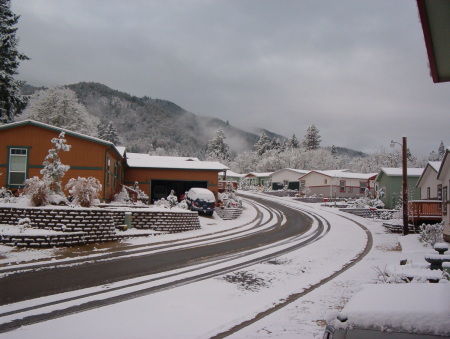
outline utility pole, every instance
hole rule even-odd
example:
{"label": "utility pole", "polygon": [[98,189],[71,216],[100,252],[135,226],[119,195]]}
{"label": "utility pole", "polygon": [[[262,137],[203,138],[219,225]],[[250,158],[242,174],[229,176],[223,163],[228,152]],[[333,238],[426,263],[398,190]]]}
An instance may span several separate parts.
{"label": "utility pole", "polygon": [[402,182],[403,194],[403,235],[408,235],[409,231],[408,212],[408,196],[407,173],[407,138],[403,136],[402,149],[402,178],[403,184]]}

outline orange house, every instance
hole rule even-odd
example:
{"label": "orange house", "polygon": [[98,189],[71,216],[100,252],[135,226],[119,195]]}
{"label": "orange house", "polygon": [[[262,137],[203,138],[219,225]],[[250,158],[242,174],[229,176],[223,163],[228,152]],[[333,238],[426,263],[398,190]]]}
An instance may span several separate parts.
{"label": "orange house", "polygon": [[35,176],[42,177],[40,173],[45,158],[48,154],[48,150],[54,146],[51,142],[52,138],[58,137],[61,132],[65,132],[66,143],[72,147],[69,152],[60,151],[59,155],[62,163],[71,166],[63,178],[62,186],[64,187],[70,178],[85,177],[96,177],[102,185],[101,200],[108,200],[121,189],[124,175],[124,167],[122,149],[115,146],[110,142],[31,120],[27,120],[0,126],[0,187],[6,187],[14,191],[23,189],[25,179]]}
{"label": "orange house", "polygon": [[193,187],[206,188],[213,192],[217,200],[218,188],[218,173],[229,168],[219,162],[201,161],[197,158],[158,156],[151,156],[147,154],[130,153],[126,153],[125,185],[131,185],[138,181],[140,189],[144,191],[149,197],[151,203],[162,198],[166,198],[170,194],[171,190],[174,190],[180,201],[186,191]]}

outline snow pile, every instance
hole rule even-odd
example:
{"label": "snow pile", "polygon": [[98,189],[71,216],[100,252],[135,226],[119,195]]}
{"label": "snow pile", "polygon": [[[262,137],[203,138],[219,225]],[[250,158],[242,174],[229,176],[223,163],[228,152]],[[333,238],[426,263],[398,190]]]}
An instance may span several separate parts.
{"label": "snow pile", "polygon": [[439,335],[450,335],[450,284],[446,283],[439,284],[402,284],[370,285],[366,286],[352,298],[341,313],[341,317],[349,318],[346,322],[336,321],[336,327],[344,329],[353,327],[374,329],[386,331],[395,331]]}

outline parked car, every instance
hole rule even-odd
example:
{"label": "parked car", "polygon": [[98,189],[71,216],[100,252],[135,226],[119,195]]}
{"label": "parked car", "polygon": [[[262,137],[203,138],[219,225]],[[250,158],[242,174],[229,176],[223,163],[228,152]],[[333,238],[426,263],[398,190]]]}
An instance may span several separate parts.
{"label": "parked car", "polygon": [[205,214],[211,216],[214,212],[216,200],[214,194],[210,190],[203,188],[192,188],[185,194],[185,199],[187,203],[190,210],[193,211],[197,211]]}
{"label": "parked car", "polygon": [[367,285],[353,297],[335,319],[329,323],[326,327],[323,339],[436,339],[450,336],[450,283],[425,284],[421,283],[409,284],[383,284]]}

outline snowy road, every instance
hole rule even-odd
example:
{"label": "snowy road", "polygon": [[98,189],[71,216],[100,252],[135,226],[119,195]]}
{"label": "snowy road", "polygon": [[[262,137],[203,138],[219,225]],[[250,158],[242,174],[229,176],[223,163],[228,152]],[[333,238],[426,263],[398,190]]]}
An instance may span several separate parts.
{"label": "snowy road", "polygon": [[[297,211],[283,207],[284,213],[257,203],[252,203],[258,212],[256,218],[240,228],[245,229],[229,231],[223,234],[187,241],[183,244],[157,245],[110,257],[98,257],[85,262],[71,260],[63,264],[42,265],[31,267],[22,267],[21,271],[16,268],[5,274],[2,283],[5,288],[0,298],[3,304],[11,300],[24,301],[43,293],[48,296],[35,303],[24,302],[29,306],[19,302],[2,307],[2,324],[0,330],[5,331],[16,327],[118,302],[219,275],[266,260],[294,250],[311,242],[325,234],[329,227],[324,227],[322,221],[314,216],[315,220],[312,224],[304,215],[299,215]],[[146,272],[142,265],[148,266],[151,261],[155,270],[148,274],[136,279],[119,282],[105,291],[104,287],[85,289],[71,292],[69,296],[53,292],[63,289],[78,287],[94,276],[93,282],[100,282],[103,287],[108,278],[99,279],[105,271],[111,278],[112,271],[120,273],[120,277],[131,277],[130,268],[141,273]],[[174,262],[167,263],[167,258],[176,259],[176,266]],[[66,282],[70,282],[70,287],[60,287]],[[166,267],[180,267],[174,271]],[[125,266],[119,265],[126,257]],[[290,214],[287,222],[285,214]],[[195,256],[187,255],[194,252]],[[200,255],[202,260],[196,259]]]}
{"label": "snowy road", "polygon": [[[285,219],[295,220],[294,215],[300,210],[314,220],[309,230],[304,234],[292,236],[282,240],[242,252],[234,252],[199,263],[167,272],[163,272],[119,282],[20,302],[2,306],[1,323],[1,331],[9,331],[23,325],[60,317],[67,314],[78,314],[62,318],[68,320],[73,317],[83,317],[91,312],[79,312],[108,305],[94,312],[109,312],[115,308],[137,303],[143,304],[156,306],[147,300],[166,296],[172,304],[175,294],[183,301],[187,296],[179,294],[188,289],[190,295],[197,296],[193,304],[203,305],[200,301],[209,293],[198,295],[198,289],[206,291],[219,283],[220,287],[210,299],[221,300],[223,295],[232,284],[222,285],[227,281],[245,286],[247,280],[254,281],[246,287],[267,290],[262,299],[253,300],[250,314],[241,314],[246,308],[233,311],[223,319],[217,318],[205,327],[213,326],[206,335],[196,334],[185,338],[200,337],[211,337],[220,333],[217,337],[222,337],[263,316],[274,311],[317,287],[337,274],[367,250],[368,233],[352,222],[348,221],[346,228],[353,230],[348,239],[353,239],[354,247],[350,250],[343,249],[341,244],[334,243],[333,239],[342,229],[341,223],[331,226],[326,217],[319,216],[316,212],[298,204],[290,202],[284,202],[285,207],[279,207],[289,216]],[[241,229],[222,233],[218,239],[216,235],[205,236],[210,239],[196,239],[195,242],[212,241],[221,244],[226,237],[242,237],[244,232],[253,232],[259,228],[267,232],[281,222],[284,228],[286,224],[284,215],[268,208],[261,211],[259,221],[255,225],[255,217]],[[255,277],[245,275],[246,269],[264,266],[266,270],[268,265],[272,266],[268,274],[272,275],[277,267],[287,266],[291,268],[283,273],[285,280],[275,276],[270,279],[276,286],[268,288],[264,282]],[[298,281],[292,286],[293,278],[307,274],[314,269],[314,281]],[[172,331],[154,337],[163,338],[185,337]],[[306,254],[309,264],[299,265],[298,253]],[[321,263],[326,258],[333,261],[333,267],[324,268]],[[42,325],[36,324],[9,333],[14,337],[23,330]],[[192,240],[185,240],[172,246],[192,246]],[[162,251],[168,250],[151,246],[145,250]],[[224,306],[233,298],[233,293],[225,297]],[[212,306],[204,305],[206,309],[196,310],[202,314]],[[129,256],[142,256],[142,253],[128,253]],[[48,324],[61,321],[57,319],[42,324]],[[158,304],[158,314],[164,314],[160,312],[162,305]],[[146,336],[137,335],[130,338],[140,338]],[[233,313],[232,320],[225,320]],[[245,301],[250,295],[245,294]],[[271,205],[270,201],[263,204]],[[231,271],[240,273],[226,273]]]}

